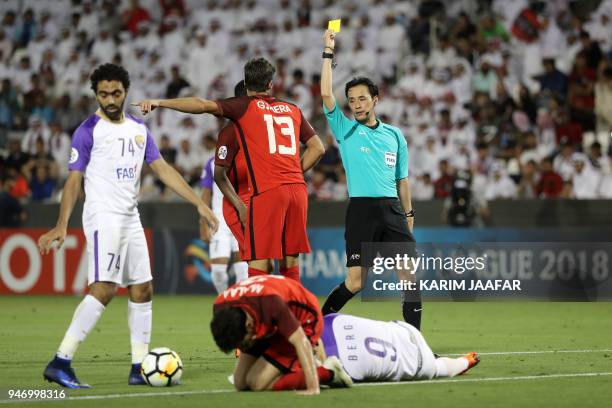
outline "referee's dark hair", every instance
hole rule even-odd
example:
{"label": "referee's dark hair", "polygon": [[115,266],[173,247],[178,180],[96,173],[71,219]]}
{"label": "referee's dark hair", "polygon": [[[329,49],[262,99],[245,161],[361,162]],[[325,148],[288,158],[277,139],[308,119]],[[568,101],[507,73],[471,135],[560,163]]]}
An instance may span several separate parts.
{"label": "referee's dark hair", "polygon": [[247,333],[246,328],[246,314],[241,308],[235,307],[226,307],[216,312],[214,315],[210,325],[212,334],[216,344],[224,353],[228,353],[238,348],[245,337]]}
{"label": "referee's dark hair", "polygon": [[116,80],[121,82],[126,92],[129,88],[130,84],[129,73],[121,66],[109,63],[105,64],[101,65],[95,69],[90,78],[91,85],[91,89],[97,94],[97,86],[100,81],[112,81]]}
{"label": "referee's dark hair", "polygon": [[351,80],[346,84],[345,89],[345,96],[348,97],[348,92],[350,88],[361,85],[364,85],[368,87],[368,90],[372,98],[379,95],[379,90],[377,85],[370,79],[366,77],[360,76],[362,77],[356,77]]}

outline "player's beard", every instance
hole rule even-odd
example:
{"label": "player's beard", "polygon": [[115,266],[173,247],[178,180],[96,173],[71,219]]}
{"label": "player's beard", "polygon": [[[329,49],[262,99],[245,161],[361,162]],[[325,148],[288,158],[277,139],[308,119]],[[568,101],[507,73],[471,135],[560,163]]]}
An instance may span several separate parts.
{"label": "player's beard", "polygon": [[[120,106],[110,104],[105,106],[101,106],[101,108],[104,113],[110,120],[114,121],[118,121],[121,117],[125,100],[122,102]],[[107,110],[110,108],[117,108],[112,110]]]}

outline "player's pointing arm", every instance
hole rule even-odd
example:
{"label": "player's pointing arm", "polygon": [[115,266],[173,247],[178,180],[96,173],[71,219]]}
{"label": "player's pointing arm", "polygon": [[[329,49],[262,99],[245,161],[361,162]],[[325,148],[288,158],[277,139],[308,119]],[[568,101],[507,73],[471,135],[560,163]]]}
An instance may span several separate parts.
{"label": "player's pointing arm", "polygon": [[217,103],[212,101],[197,97],[184,97],[186,98],[166,99],[150,99],[134,103],[131,104],[140,108],[142,114],[145,115],[159,107],[167,108],[186,113],[197,114],[209,113],[215,115],[220,115],[221,111]]}

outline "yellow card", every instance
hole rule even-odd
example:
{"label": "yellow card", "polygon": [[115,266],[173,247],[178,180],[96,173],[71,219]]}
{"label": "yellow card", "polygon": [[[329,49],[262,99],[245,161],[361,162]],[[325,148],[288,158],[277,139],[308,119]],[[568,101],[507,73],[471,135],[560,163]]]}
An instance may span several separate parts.
{"label": "yellow card", "polygon": [[341,19],[336,19],[334,20],[329,20],[328,24],[328,28],[336,33],[340,33]]}

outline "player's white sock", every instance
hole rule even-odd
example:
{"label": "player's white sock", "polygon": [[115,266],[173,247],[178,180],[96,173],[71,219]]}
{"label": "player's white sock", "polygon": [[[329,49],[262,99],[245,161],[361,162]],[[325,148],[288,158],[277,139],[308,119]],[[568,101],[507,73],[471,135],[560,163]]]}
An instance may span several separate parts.
{"label": "player's white sock", "polygon": [[130,330],[132,364],[140,364],[148,353],[149,345],[151,336],[152,320],[152,301],[141,303],[135,303],[128,300],[128,322]]}
{"label": "player's white sock", "polygon": [[212,277],[212,281],[217,291],[217,293],[221,293],[227,289],[228,285],[227,264],[212,264],[211,267]]}
{"label": "player's white sock", "polygon": [[437,371],[435,377],[453,377],[459,374],[464,371],[468,368],[469,364],[468,360],[465,357],[455,358],[440,357],[436,359],[436,365]]}
{"label": "player's white sock", "polygon": [[77,307],[74,313],[72,321],[60,345],[56,355],[63,359],[71,360],[80,344],[87,336],[94,327],[105,309],[105,306],[92,295],[87,295]]}
{"label": "player's white sock", "polygon": [[237,283],[244,280],[248,278],[248,263],[244,261],[240,261],[242,262],[237,262],[233,264],[234,273],[236,278],[236,283]]}

